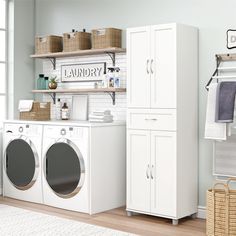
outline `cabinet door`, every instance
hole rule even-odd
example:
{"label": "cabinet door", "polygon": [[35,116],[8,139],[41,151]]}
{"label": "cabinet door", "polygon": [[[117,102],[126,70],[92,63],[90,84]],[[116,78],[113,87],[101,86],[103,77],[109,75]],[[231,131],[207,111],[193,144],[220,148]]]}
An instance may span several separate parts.
{"label": "cabinet door", "polygon": [[151,134],[151,212],[160,215],[166,216],[170,216],[174,217],[176,214],[176,165],[176,132],[158,131],[152,131]]}
{"label": "cabinet door", "polygon": [[150,27],[140,27],[138,28],[128,29],[127,32],[127,87],[128,107],[139,108],[143,108],[150,107]]}
{"label": "cabinet door", "polygon": [[150,131],[128,130],[127,135],[127,195],[127,208],[141,211],[146,212],[150,212],[150,168],[149,170],[150,164]]}
{"label": "cabinet door", "polygon": [[176,29],[175,25],[171,24],[172,25],[152,26],[151,29],[151,63],[150,67],[151,73],[151,108],[176,108]]}

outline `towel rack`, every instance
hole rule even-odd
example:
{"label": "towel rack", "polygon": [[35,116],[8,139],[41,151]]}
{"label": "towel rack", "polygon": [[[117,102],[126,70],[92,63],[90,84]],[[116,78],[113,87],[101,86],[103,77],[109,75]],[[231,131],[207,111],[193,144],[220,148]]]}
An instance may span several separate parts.
{"label": "towel rack", "polygon": [[218,75],[219,71],[236,71],[236,67],[220,67],[221,62],[232,61],[236,61],[236,53],[232,54],[217,54],[215,55],[216,59],[216,68],[213,74],[208,82],[205,87],[208,92],[208,88],[211,83],[213,79],[236,79],[236,74],[235,76],[229,75],[231,76],[220,76]]}

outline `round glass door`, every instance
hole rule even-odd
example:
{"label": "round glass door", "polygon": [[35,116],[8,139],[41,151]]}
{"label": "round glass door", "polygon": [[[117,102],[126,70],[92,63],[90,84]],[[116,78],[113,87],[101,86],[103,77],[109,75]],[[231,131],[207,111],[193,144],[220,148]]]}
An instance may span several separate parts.
{"label": "round glass door", "polygon": [[9,179],[14,186],[19,189],[24,190],[29,189],[34,183],[35,182],[38,169],[38,157],[35,149],[33,145],[30,141],[28,142],[22,139],[15,139],[9,143],[6,149],[5,156],[5,167],[6,173]]}
{"label": "round glass door", "polygon": [[83,184],[84,180],[84,162],[81,154],[77,148],[69,140],[65,140],[65,142],[58,142],[52,145],[47,151],[45,159],[46,169],[45,173],[47,182],[55,194],[63,198],[69,198],[77,194],[80,190]]}

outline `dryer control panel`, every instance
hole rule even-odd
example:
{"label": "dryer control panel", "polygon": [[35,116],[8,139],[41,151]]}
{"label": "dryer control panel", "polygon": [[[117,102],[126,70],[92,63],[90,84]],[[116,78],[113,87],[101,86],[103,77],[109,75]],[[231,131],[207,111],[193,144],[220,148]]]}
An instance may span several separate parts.
{"label": "dryer control panel", "polygon": [[64,126],[44,126],[44,136],[48,137],[49,138],[61,138],[78,139],[82,139],[88,135],[86,135],[88,132],[88,128],[86,127],[82,127]]}

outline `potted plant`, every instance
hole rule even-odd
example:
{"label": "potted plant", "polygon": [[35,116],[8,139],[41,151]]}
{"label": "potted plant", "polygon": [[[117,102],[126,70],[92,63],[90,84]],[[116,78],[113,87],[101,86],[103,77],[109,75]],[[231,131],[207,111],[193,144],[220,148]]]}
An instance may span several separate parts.
{"label": "potted plant", "polygon": [[51,77],[50,78],[49,83],[48,87],[50,88],[48,89],[56,89],[57,87],[57,76],[53,76]]}

